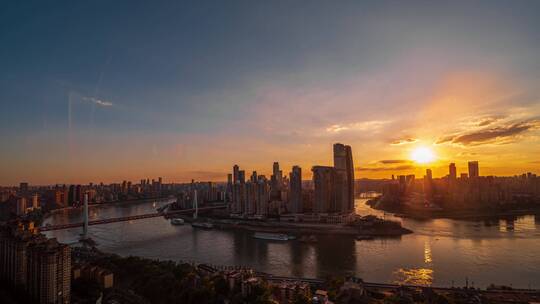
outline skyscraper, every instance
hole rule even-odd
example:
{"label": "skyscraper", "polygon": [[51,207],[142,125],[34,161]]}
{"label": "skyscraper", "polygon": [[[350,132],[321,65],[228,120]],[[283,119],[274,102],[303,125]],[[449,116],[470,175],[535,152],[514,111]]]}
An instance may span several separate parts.
{"label": "skyscraper", "polygon": [[349,145],[345,146],[346,150],[347,160],[346,165],[347,169],[348,185],[348,190],[349,194],[348,203],[349,203],[348,207],[346,211],[349,212],[353,211],[355,207],[354,205],[355,187],[354,164],[352,156],[352,149]]}
{"label": "skyscraper", "polygon": [[450,163],[449,168],[449,177],[451,180],[455,180],[457,177],[457,172],[456,168],[455,163]]}
{"label": "skyscraper", "polygon": [[290,174],[290,192],[291,212],[296,213],[303,213],[302,198],[302,185],[301,168],[298,166],[293,166],[292,170]]}
{"label": "skyscraper", "polygon": [[[224,202],[228,203],[229,202],[232,200],[233,183],[232,182],[232,174],[228,173],[230,174],[227,174],[227,183],[226,190],[224,196]],[[226,208],[230,208],[229,204]],[[230,209],[229,210],[230,212]]]}
{"label": "skyscraper", "polygon": [[237,180],[233,186],[233,213],[241,213],[245,212],[245,206],[247,199],[246,187],[245,180],[245,170],[237,170]]}
{"label": "skyscraper", "polygon": [[257,172],[255,171],[253,171],[251,176],[250,179],[251,182],[256,183],[257,181],[258,175],[257,177]]}
{"label": "skyscraper", "polygon": [[433,187],[432,170],[430,169],[426,169],[426,174],[423,181],[424,193],[426,199],[431,201],[433,192]]}
{"label": "skyscraper", "polygon": [[475,178],[479,177],[479,166],[478,161],[469,161],[468,164],[468,168],[469,178]]}
{"label": "skyscraper", "polygon": [[335,201],[336,197],[335,192],[335,170],[333,167],[323,166],[315,166],[312,168],[313,176],[314,190],[314,194],[313,213],[325,213],[335,211]]}
{"label": "skyscraper", "polygon": [[280,192],[281,191],[282,181],[283,181],[282,172],[279,168],[279,163],[274,161],[273,166],[273,173],[271,177],[271,182],[272,192],[274,192],[274,195]]}
{"label": "skyscraper", "polygon": [[27,208],[28,208],[27,203],[27,199],[24,197],[18,197],[16,203],[16,215],[19,216],[26,214]]}
{"label": "skyscraper", "polygon": [[270,188],[266,178],[263,176],[259,176],[257,186],[257,193],[258,197],[257,202],[257,212],[256,210],[257,215],[267,216],[268,212],[268,203],[270,199]]}
{"label": "skyscraper", "polygon": [[239,177],[239,167],[238,165],[234,165],[233,168],[233,183],[236,183],[238,181]]}
{"label": "skyscraper", "polygon": [[243,209],[245,214],[250,215],[254,214],[256,211],[256,184],[254,184],[250,179],[245,185],[246,196],[246,200],[244,202],[245,204]]}
{"label": "skyscraper", "polygon": [[344,212],[349,212],[353,210],[354,206],[354,167],[352,157],[352,147],[337,143],[333,145],[334,159],[335,177],[336,205],[337,211]]}
{"label": "skyscraper", "polygon": [[245,182],[245,171],[243,170],[239,170],[238,173],[238,181],[242,184],[246,183]]}
{"label": "skyscraper", "polygon": [[430,169],[426,169],[426,176],[428,180],[432,180],[432,170]]}

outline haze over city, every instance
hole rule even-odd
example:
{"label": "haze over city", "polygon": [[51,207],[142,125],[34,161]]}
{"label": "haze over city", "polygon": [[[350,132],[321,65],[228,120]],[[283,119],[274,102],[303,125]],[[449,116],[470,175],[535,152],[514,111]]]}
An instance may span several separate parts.
{"label": "haze over city", "polygon": [[146,304],[497,304],[540,303],[540,1],[536,0],[400,0],[285,1],[279,0],[29,1],[2,2],[0,15],[0,303],[4,304]]}
{"label": "haze over city", "polygon": [[[0,13],[0,87],[1,185],[17,185],[21,180],[36,184],[110,182],[158,175],[170,182],[181,182],[193,179],[223,181],[233,162],[268,175],[273,161],[278,161],[286,168],[331,163],[331,143],[344,141],[353,147],[356,178],[379,178],[399,174],[422,174],[428,165],[436,176],[446,175],[448,162],[456,162],[459,171],[465,171],[468,160],[479,160],[483,175],[512,175],[540,169],[540,86],[539,1],[454,1],[443,3],[420,1],[357,1],[334,3],[322,1],[300,2],[230,2],[216,3],[186,2],[96,2],[34,3],[29,2],[5,4]],[[306,179],[310,177],[310,170],[303,170]]]}

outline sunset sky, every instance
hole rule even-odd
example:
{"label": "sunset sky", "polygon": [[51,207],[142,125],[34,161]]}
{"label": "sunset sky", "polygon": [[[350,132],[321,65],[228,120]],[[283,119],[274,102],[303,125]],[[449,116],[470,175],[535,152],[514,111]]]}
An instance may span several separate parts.
{"label": "sunset sky", "polygon": [[[269,175],[273,161],[279,161],[287,175],[292,165],[301,165],[305,178],[311,178],[311,165],[332,165],[332,143],[339,142],[352,146],[357,178],[376,178],[415,173],[421,176],[427,166],[433,169],[435,178],[447,174],[448,162],[456,162],[459,172],[465,171],[468,160],[479,160],[481,175],[512,175],[530,171],[540,174],[540,1],[489,1],[58,1],[11,1],[0,8],[0,185],[14,185],[26,180],[32,184],[107,182],[163,177],[165,182],[196,180],[224,180],[234,164]],[[435,159],[429,164],[417,164],[410,154],[420,146],[433,152]]]}

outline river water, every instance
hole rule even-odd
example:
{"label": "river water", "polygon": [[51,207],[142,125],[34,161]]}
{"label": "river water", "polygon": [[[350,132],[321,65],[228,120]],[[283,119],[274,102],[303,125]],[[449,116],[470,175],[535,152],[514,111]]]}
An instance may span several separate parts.
{"label": "river water", "polygon": [[[464,286],[467,277],[470,286],[485,287],[491,283],[510,285],[519,288],[540,288],[540,216],[528,216],[490,221],[465,221],[445,219],[424,220],[400,219],[365,206],[365,199],[356,199],[356,212],[363,215],[373,214],[401,221],[404,227],[412,229],[415,233],[392,239],[378,239],[370,241],[359,241],[347,236],[319,236],[318,243],[310,244],[293,241],[283,243],[279,242],[254,239],[251,232],[224,230],[200,230],[189,225],[173,226],[164,217],[102,225],[90,226],[88,235],[98,243],[98,249],[124,256],[133,255],[157,259],[192,261],[214,264],[250,266],[259,271],[286,276],[324,278],[329,275],[354,275],[370,282],[402,283],[441,286]],[[90,207],[90,219],[96,219],[134,215],[153,212],[168,201],[155,202],[136,202]],[[54,224],[82,222],[82,210],[65,210],[51,214],[44,222]],[[50,237],[57,237],[61,242],[74,243],[82,231],[78,228],[45,233]]]}

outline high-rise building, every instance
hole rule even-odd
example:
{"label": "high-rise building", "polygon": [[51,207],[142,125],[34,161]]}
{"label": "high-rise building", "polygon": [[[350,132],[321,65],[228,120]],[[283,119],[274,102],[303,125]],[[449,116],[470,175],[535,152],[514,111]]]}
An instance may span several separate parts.
{"label": "high-rise building", "polygon": [[449,177],[451,180],[455,180],[457,177],[457,172],[455,163],[450,163],[449,166]]}
{"label": "high-rise building", "polygon": [[[225,203],[231,202],[232,198],[232,193],[233,185],[232,178],[232,174],[228,173],[230,174],[227,174],[227,183],[225,192],[224,197],[224,202],[227,202]],[[230,208],[229,204],[227,208]],[[229,210],[230,212],[230,209]]]}
{"label": "high-rise building", "polygon": [[256,182],[255,183],[250,180],[245,185],[246,197],[244,209],[244,213],[248,215],[252,215],[256,213],[257,209],[258,200],[257,189],[258,191],[258,186]]}
{"label": "high-rise building", "polygon": [[335,179],[336,203],[338,211],[345,212],[351,212],[354,208],[354,167],[352,157],[352,147],[337,143],[333,146],[334,157]]}
{"label": "high-rise building", "polygon": [[268,183],[266,178],[263,176],[259,176],[257,186],[257,193],[258,197],[257,202],[257,212],[256,210],[257,215],[267,216],[268,212],[268,203],[270,199],[270,187]]}
{"label": "high-rise building", "polygon": [[238,179],[241,184],[245,183],[245,171],[243,170],[239,170],[238,173]]}
{"label": "high-rise building", "polygon": [[475,178],[479,177],[479,166],[478,161],[469,161],[468,164],[468,174],[469,178]]}
{"label": "high-rise building", "polygon": [[70,303],[71,267],[71,251],[68,245],[58,243],[55,239],[49,239],[43,242],[33,243],[29,245],[27,270],[28,274],[27,287],[28,294],[38,303],[48,304],[51,303]]}
{"label": "high-rise building", "polygon": [[430,169],[426,169],[426,174],[423,181],[424,193],[426,199],[431,200],[433,192],[433,187],[432,170]]}
{"label": "high-rise building", "polygon": [[257,177],[257,172],[255,171],[253,171],[251,176],[250,179],[251,182],[256,183],[257,181],[258,175]]}
{"label": "high-rise building", "polygon": [[38,195],[39,194],[33,194],[32,197],[32,209],[34,210],[38,208],[39,208]]}
{"label": "high-rise building", "polygon": [[432,180],[432,170],[430,169],[426,169],[426,177],[428,180]]}
{"label": "high-rise building", "polygon": [[293,166],[292,170],[290,174],[290,195],[289,197],[291,209],[290,211],[294,213],[303,213],[302,196],[302,183],[301,168],[298,166]]}
{"label": "high-rise building", "polygon": [[239,168],[238,164],[233,166],[233,171],[231,189],[231,197],[232,201],[231,206],[231,212],[236,213],[240,212],[241,207],[240,206],[240,195],[239,172]]}
{"label": "high-rise building", "polygon": [[27,199],[24,197],[18,197],[16,201],[16,215],[19,216],[26,214],[27,208]]}
{"label": "high-rise building", "polygon": [[233,168],[233,183],[236,183],[239,179],[239,167],[238,165],[234,165]]}
{"label": "high-rise building", "polygon": [[273,173],[271,177],[271,195],[273,199],[281,199],[281,194],[280,196],[283,181],[282,172],[279,168],[279,163],[274,161],[273,166]]}
{"label": "high-rise building", "polygon": [[233,176],[234,182],[232,186],[232,206],[231,211],[234,213],[243,213],[245,210],[245,205],[247,201],[247,197],[245,179],[245,170],[239,170],[239,168],[236,164],[233,168]]}
{"label": "high-rise building", "polygon": [[336,199],[335,190],[335,171],[334,167],[322,166],[315,166],[312,168],[313,176],[314,190],[314,194],[313,213],[325,213],[335,211],[335,197]]}
{"label": "high-rise building", "polygon": [[71,250],[69,246],[59,243],[54,239],[48,239],[42,234],[37,233],[32,223],[25,223],[20,222],[14,225],[5,225],[0,228],[0,279],[14,286],[22,286],[34,303],[47,304],[51,303],[66,304],[70,302],[71,269]]}

